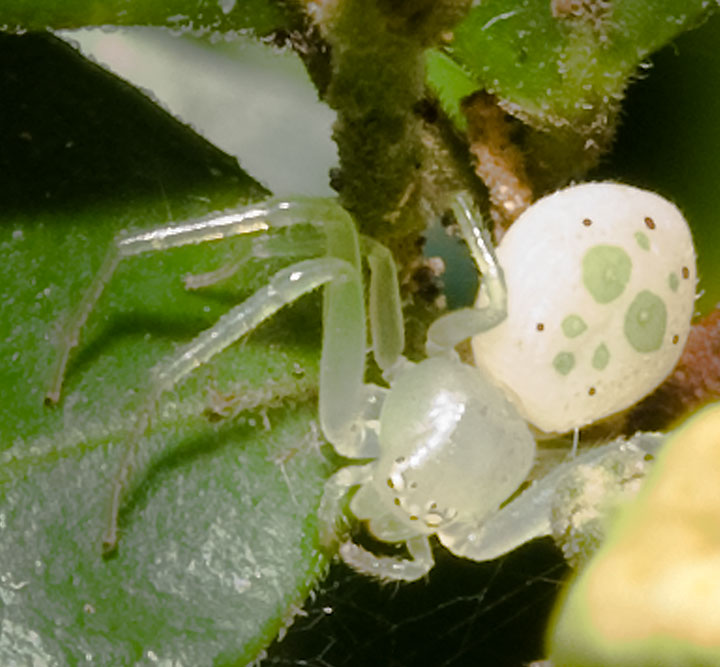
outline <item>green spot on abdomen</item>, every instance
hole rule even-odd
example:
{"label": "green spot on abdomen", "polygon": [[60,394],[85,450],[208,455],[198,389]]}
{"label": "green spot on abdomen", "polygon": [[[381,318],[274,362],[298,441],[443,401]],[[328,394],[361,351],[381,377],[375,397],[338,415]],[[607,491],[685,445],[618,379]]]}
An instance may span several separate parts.
{"label": "green spot on abdomen", "polygon": [[674,292],[678,290],[679,284],[679,279],[676,273],[672,272],[668,278],[668,282],[670,289]]}
{"label": "green spot on abdomen", "polygon": [[571,338],[577,337],[587,329],[587,325],[579,315],[571,314],[566,317],[562,322],[562,329],[566,337]]}
{"label": "green spot on abdomen", "polygon": [[643,353],[655,351],[661,347],[666,329],[667,313],[666,306],[661,298],[648,290],[644,290],[637,295],[631,304],[625,316],[624,331],[626,337],[632,347],[639,352]]}
{"label": "green spot on abdomen", "polygon": [[556,371],[562,375],[567,375],[573,368],[575,364],[575,358],[573,354],[568,352],[559,352],[553,360],[553,365]]}
{"label": "green spot on abdomen", "polygon": [[641,232],[635,232],[635,239],[639,247],[645,250],[649,250],[650,246],[650,242],[648,237],[645,233]]}
{"label": "green spot on abdomen", "polygon": [[594,351],[591,363],[593,367],[597,370],[602,370],[607,367],[610,359],[610,353],[606,345],[602,342]]}
{"label": "green spot on abdomen", "polygon": [[603,304],[611,302],[622,294],[630,278],[632,263],[628,254],[619,246],[597,245],[588,250],[582,260],[582,279],[584,285],[596,302]]}

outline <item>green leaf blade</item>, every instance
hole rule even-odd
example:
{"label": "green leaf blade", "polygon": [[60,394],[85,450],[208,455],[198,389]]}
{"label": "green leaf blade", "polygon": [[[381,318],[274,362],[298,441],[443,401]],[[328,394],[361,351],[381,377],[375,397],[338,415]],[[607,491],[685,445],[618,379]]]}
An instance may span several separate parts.
{"label": "green leaf blade", "polygon": [[465,19],[454,29],[452,42],[445,49],[448,55],[476,78],[478,89],[485,89],[499,97],[507,107],[538,129],[559,128],[568,123],[587,133],[598,115],[616,107],[638,66],[653,52],[682,32],[704,20],[713,5],[705,0],[656,0],[652,2],[582,3],[579,10],[571,3],[549,3],[544,0],[491,0],[474,5]]}
{"label": "green leaf blade", "polygon": [[[247,249],[245,240],[188,247],[124,261],[94,310],[71,360],[61,403],[52,409],[42,405],[61,321],[93,277],[117,232],[124,229],[146,229],[182,218],[257,199],[266,192],[230,159],[123,83],[82,59],[52,37],[4,37],[3,48],[23,50],[43,66],[42,85],[19,87],[7,98],[26,110],[1,125],[11,140],[2,143],[0,163],[23,165],[16,188],[0,188],[5,207],[0,229],[0,295],[4,301],[0,332],[0,472],[0,591],[2,623],[1,664],[155,664],[158,659],[181,665],[243,664],[255,660],[292,618],[328,564],[319,548],[316,509],[331,465],[318,448],[315,395],[321,325],[318,295],[304,298],[164,395],[146,438],[140,444],[141,460],[120,514],[121,543],[116,558],[102,559],[100,545],[113,478],[148,386],[150,368],[264,283],[279,262],[249,261],[232,283],[196,292],[184,290],[182,276],[218,268]],[[61,162],[53,159],[53,144],[71,142]],[[171,150],[148,153],[148,146],[171,146]],[[8,58],[5,71],[13,72],[14,58]]]}

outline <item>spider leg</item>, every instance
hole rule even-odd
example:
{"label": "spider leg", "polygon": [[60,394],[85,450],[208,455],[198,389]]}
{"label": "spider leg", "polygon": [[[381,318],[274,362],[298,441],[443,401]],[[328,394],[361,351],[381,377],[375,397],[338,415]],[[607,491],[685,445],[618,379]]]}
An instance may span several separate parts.
{"label": "spider leg", "polygon": [[326,482],[318,511],[321,544],[329,548],[336,544],[338,532],[343,533],[347,531],[347,524],[338,531],[338,521],[345,521],[343,509],[343,502],[350,489],[368,482],[373,476],[373,463],[365,465],[354,465],[343,467],[333,474]]}
{"label": "spider leg", "polygon": [[344,260],[355,269],[356,279],[351,281],[333,281],[325,287],[323,297],[323,320],[322,353],[320,366],[318,408],[320,425],[325,436],[340,454],[356,459],[362,450],[364,430],[359,418],[366,401],[364,378],[366,350],[366,323],[364,293],[362,280],[358,234],[353,221],[347,212],[336,205],[330,210],[324,211],[321,218],[326,238],[328,255]]}
{"label": "spider leg", "polygon": [[482,522],[476,523],[456,523],[438,533],[438,537],[443,545],[455,555],[477,561],[486,561],[493,560],[536,538],[551,535],[551,514],[555,491],[554,486],[540,482],[532,486],[513,501]]}
{"label": "spider leg", "polygon": [[[411,558],[405,559],[376,555],[349,540],[342,541],[339,548],[339,555],[350,566],[362,573],[388,580],[412,581],[421,578],[433,567],[434,560],[428,538],[422,535],[406,540],[405,544]],[[347,466],[337,471],[326,483],[318,512],[321,544],[330,549],[338,542],[338,534],[343,535],[347,533],[347,525],[342,526],[338,531],[337,522],[344,517],[343,502],[349,490],[370,481],[374,473],[374,463],[360,466]]]}
{"label": "spider leg", "polygon": [[149,423],[161,394],[171,388],[196,368],[206,362],[270,317],[281,308],[320,286],[329,283],[356,283],[360,280],[355,267],[344,260],[336,257],[325,257],[297,263],[281,270],[273,276],[267,285],[259,289],[256,293],[221,317],[215,325],[204,331],[193,340],[180,348],[173,355],[159,363],[152,371],[152,380],[148,395],[138,416],[118,470],[113,481],[107,528],[103,537],[103,551],[110,554],[117,546],[117,519],[122,499],[133,473],[143,462],[137,462],[138,445]]}
{"label": "spider leg", "polygon": [[[413,581],[423,576],[433,567],[434,561],[428,539],[424,534],[407,540],[405,544],[411,558],[405,559],[381,556],[377,556],[349,540],[341,542],[339,549],[340,556],[347,564],[360,572],[383,579]],[[338,531],[337,520],[345,516],[342,510],[343,501],[350,489],[370,481],[374,473],[374,463],[359,466],[347,466],[337,471],[326,483],[318,512],[318,517],[320,524],[320,539],[322,544],[330,549],[338,542],[338,532],[342,535],[348,531],[345,525]]]}
{"label": "spider leg", "polygon": [[[376,385],[363,383],[366,348],[365,313],[362,286],[359,282],[354,284],[330,284],[325,289],[325,306],[323,324],[323,353],[321,363],[319,414],[322,430],[337,452],[349,459],[375,458],[380,454],[379,433],[379,416],[388,389]],[[390,252],[386,247],[371,239],[362,237],[362,249],[367,258],[370,269],[369,302],[369,318],[374,357],[386,376],[406,361],[401,355],[404,345],[404,329],[396,268]],[[341,229],[343,239],[336,233],[336,240],[328,246],[328,251],[336,253],[344,247],[348,250],[357,243],[358,238],[353,224]],[[353,255],[346,252],[344,256],[349,261]]]}
{"label": "spider leg", "polygon": [[351,541],[347,541],[341,544],[339,551],[341,558],[349,565],[359,572],[385,580],[415,581],[428,573],[434,564],[434,559],[428,538],[423,535],[406,540],[405,544],[411,558],[407,559],[375,555]]}
{"label": "spider leg", "polygon": [[487,304],[483,307],[467,307],[449,313],[437,319],[429,328],[426,346],[427,354],[434,355],[451,350],[459,343],[473,336],[496,326],[507,316],[507,293],[503,273],[496,256],[490,235],[480,212],[476,207],[468,194],[460,192],[454,195],[451,206],[474,261],[483,279],[481,291],[486,297]]}
{"label": "spider leg", "polygon": [[92,311],[121,261],[126,257],[188,245],[220,240],[236,236],[268,231],[296,224],[313,224],[322,228],[320,220],[341,218],[343,214],[349,218],[334,200],[300,199],[291,202],[273,200],[249,207],[211,215],[201,219],[132,234],[121,234],[116,237],[97,274],[65,322],[60,332],[58,350],[44,402],[49,405],[59,401],[70,355],[79,342],[80,333]]}
{"label": "spider leg", "polygon": [[441,543],[455,555],[477,561],[493,560],[536,538],[552,535],[554,514],[558,509],[558,489],[569,484],[579,489],[579,483],[573,477],[577,475],[587,478],[590,471],[601,474],[621,476],[624,467],[635,469],[636,464],[645,460],[648,455],[654,455],[665,439],[663,434],[640,432],[628,440],[621,437],[605,445],[593,448],[582,454],[571,456],[540,480],[534,482],[516,498],[485,520],[475,523],[457,523],[437,533]]}
{"label": "spider leg", "polygon": [[374,357],[379,367],[384,371],[389,371],[400,361],[404,346],[404,327],[396,266],[391,253],[388,248],[369,237],[362,237],[361,241],[371,272],[369,290],[369,318]]}
{"label": "spider leg", "polygon": [[[251,244],[245,250],[240,257],[235,257],[232,262],[226,263],[215,269],[207,272],[196,274],[189,274],[183,277],[185,288],[189,290],[203,289],[229,279],[234,275],[246,264],[249,259],[270,258],[285,258],[296,261],[303,257],[314,256],[319,256],[325,253],[325,245],[324,236],[316,236],[312,238],[286,238],[282,236],[264,235],[252,239]],[[319,226],[318,224],[311,222],[312,226]]]}
{"label": "spider leg", "polygon": [[249,253],[243,257],[238,259],[232,263],[223,265],[216,269],[202,273],[188,274],[183,277],[184,286],[188,290],[196,290],[211,286],[229,279],[239,271],[252,254]]}

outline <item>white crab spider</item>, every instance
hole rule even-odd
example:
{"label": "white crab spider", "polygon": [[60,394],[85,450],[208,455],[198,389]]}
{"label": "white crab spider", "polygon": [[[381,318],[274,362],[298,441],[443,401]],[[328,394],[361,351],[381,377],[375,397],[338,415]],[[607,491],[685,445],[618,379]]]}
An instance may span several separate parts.
{"label": "white crab spider", "polygon": [[[319,419],[325,438],[345,457],[372,461],[342,468],[327,483],[319,512],[325,543],[336,540],[335,524],[349,490],[359,487],[350,505],[355,516],[367,520],[370,531],[380,540],[405,543],[410,559],[379,557],[341,536],[340,554],[353,568],[385,578],[412,580],[423,576],[434,564],[428,537],[435,534],[452,553],[479,561],[494,558],[539,535],[549,534],[550,495],[557,481],[552,475],[498,512],[498,508],[525,479],[533,463],[536,445],[525,420],[485,372],[459,362],[452,348],[461,341],[497,326],[506,315],[506,292],[503,277],[481,219],[466,196],[458,195],[451,206],[483,278],[484,306],[456,311],[438,319],[428,331],[428,359],[415,365],[401,357],[404,336],[395,266],[387,249],[368,238],[358,236],[351,218],[332,200],[306,200],[267,203],[193,222],[118,238],[97,278],[80,302],[63,338],[48,401],[57,402],[70,350],[77,344],[80,330],[120,260],[126,256],[242,234],[259,233],[258,248],[278,229],[298,224],[315,226],[321,233],[315,250],[323,256],[295,263],[274,275],[268,284],[154,369],[150,388],[113,485],[110,516],[103,546],[110,551],[117,544],[117,514],[133,468],[135,451],[151,419],[159,396],[201,365],[303,294],[325,285],[322,355],[320,372]],[[391,388],[364,384],[366,321],[360,250],[370,264],[369,311],[374,356]]]}

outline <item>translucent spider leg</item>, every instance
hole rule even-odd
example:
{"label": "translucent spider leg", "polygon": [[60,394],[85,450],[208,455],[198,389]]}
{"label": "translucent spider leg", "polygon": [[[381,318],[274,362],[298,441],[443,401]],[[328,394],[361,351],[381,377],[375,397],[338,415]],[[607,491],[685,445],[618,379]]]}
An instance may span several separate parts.
{"label": "translucent spider leg", "polygon": [[400,360],[404,347],[404,328],[399,287],[397,277],[397,270],[391,253],[388,248],[368,237],[363,237],[361,241],[371,272],[369,292],[369,317],[374,358],[382,371],[391,371]]}
{"label": "translucent spider leg", "polygon": [[[352,300],[337,293],[338,285],[330,285],[325,291],[326,304],[323,317],[323,356],[321,362],[319,409],[322,430],[338,453],[348,458],[376,458],[379,453],[377,422],[387,389],[363,382],[365,351],[364,304],[361,293],[353,293]],[[361,237],[361,248],[370,268],[370,281],[368,290],[369,316],[373,355],[381,370],[388,372],[405,361],[402,352],[404,345],[404,328],[396,266],[390,252],[385,246],[370,238]],[[354,333],[349,330],[349,321],[356,322]],[[363,327],[357,322],[362,312]],[[347,319],[352,309],[352,320]],[[352,346],[352,355],[347,354]]]}
{"label": "translucent spider leg", "polygon": [[484,222],[482,215],[468,194],[463,192],[454,194],[451,206],[474,261],[482,277],[481,293],[485,294],[487,305],[481,308],[477,307],[463,308],[449,313],[438,319],[430,326],[427,337],[426,350],[429,355],[440,354],[452,349],[459,343],[479,333],[494,327],[507,317],[507,293],[503,273],[497,259],[489,232]]}
{"label": "translucent spider leg", "polygon": [[[390,369],[400,360],[404,342],[404,332],[396,267],[389,250],[372,239],[363,237],[362,246],[371,270],[369,292],[369,317],[373,342],[373,354],[382,370]],[[379,454],[377,423],[385,394],[387,390],[380,387],[360,383],[361,393],[351,421],[339,426],[335,441],[330,439],[337,452],[349,458],[376,458]],[[321,542],[328,547],[337,542],[337,521],[343,517],[342,503],[351,489],[364,483],[372,477],[373,465],[343,467],[327,481],[318,514],[321,528]],[[330,402],[325,402],[320,405],[321,412],[329,408]],[[324,328],[324,338],[331,335],[325,323]]]}
{"label": "translucent spider leg", "polygon": [[[618,492],[621,487],[621,470],[626,469],[637,475],[648,458],[656,455],[667,438],[665,434],[638,432],[627,441],[624,436],[570,458],[556,467],[543,478],[535,482],[492,516],[478,524],[458,523],[438,533],[441,543],[456,555],[477,561],[493,560],[534,539],[551,535],[559,517],[567,517],[564,513],[573,510],[558,504],[560,499],[559,489],[577,488],[579,493],[582,486],[579,480],[598,479],[613,477],[618,480]],[[598,484],[590,494],[597,493],[602,484]],[[579,502],[574,511],[584,506]]]}
{"label": "translucent spider leg", "polygon": [[[323,545],[330,547],[338,542],[338,523],[344,520],[343,503],[350,489],[363,484],[371,480],[374,468],[372,464],[343,467],[333,474],[326,483],[318,511],[318,516],[320,532],[320,540]],[[342,532],[347,532],[347,525],[342,525]]]}
{"label": "translucent spider leg", "polygon": [[201,219],[133,234],[121,234],[116,237],[96,276],[71,313],[60,332],[58,350],[45,399],[46,404],[54,404],[59,401],[71,352],[78,345],[81,331],[120,262],[127,257],[188,245],[214,241],[235,236],[255,233],[299,223],[312,224],[327,218],[321,217],[330,213],[333,218],[343,214],[348,217],[333,200],[303,199],[291,202],[274,200],[242,209],[228,211],[220,215],[215,214]]}
{"label": "translucent spider leg", "polygon": [[325,241],[322,235],[311,238],[279,237],[265,235],[254,238],[245,250],[240,256],[234,257],[232,262],[226,263],[216,269],[203,273],[183,275],[183,280],[186,290],[199,290],[219,283],[229,279],[245,266],[249,259],[270,258],[277,258],[281,257],[296,260],[304,257],[317,256],[325,253]]}
{"label": "translucent spider leg", "polygon": [[426,536],[418,536],[404,542],[411,557],[410,559],[402,559],[376,555],[349,541],[343,543],[340,547],[340,554],[344,561],[357,570],[385,580],[412,581],[419,579],[430,571],[434,564],[434,560],[430,544]]}
{"label": "translucent spider leg", "polygon": [[[385,580],[412,581],[420,578],[432,569],[434,562],[432,551],[427,536],[419,535],[404,542],[410,558],[399,558],[376,555],[348,539],[341,539],[339,547],[339,554],[346,563],[358,571]],[[339,517],[343,517],[343,501],[350,489],[370,481],[374,473],[373,463],[359,466],[350,466],[342,468],[330,478],[326,484],[318,513],[321,543],[330,548],[338,542],[338,532],[336,525]],[[342,534],[347,532],[347,527],[343,526]]]}

